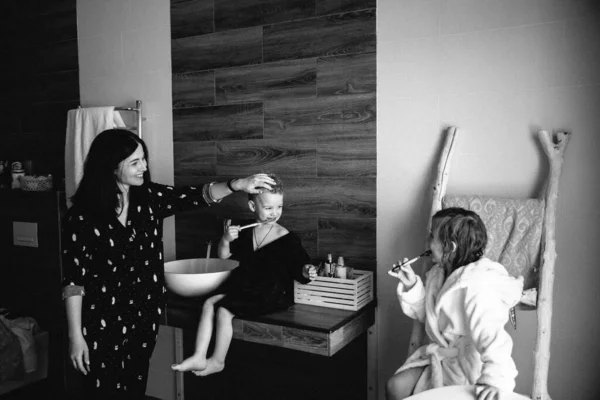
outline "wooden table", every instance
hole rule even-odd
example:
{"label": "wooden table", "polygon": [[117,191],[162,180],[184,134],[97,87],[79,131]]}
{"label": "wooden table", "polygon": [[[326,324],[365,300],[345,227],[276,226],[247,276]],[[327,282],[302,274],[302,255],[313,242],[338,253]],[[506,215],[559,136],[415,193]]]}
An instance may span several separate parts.
{"label": "wooden table", "polygon": [[[327,356],[333,356],[348,343],[365,332],[374,324],[375,308],[376,303],[372,302],[358,311],[352,311],[299,304],[295,304],[286,310],[250,319],[233,319],[234,339],[287,348]],[[172,327],[196,330],[203,302],[201,298],[193,299],[170,295],[163,324]]]}
{"label": "wooden table", "polygon": [[[358,311],[350,311],[299,304],[295,304],[286,310],[251,319],[234,318],[234,340],[229,351],[224,372],[199,379],[189,372],[179,376],[179,385],[185,398],[221,399],[225,400],[258,398],[262,400],[273,399],[328,399],[363,400],[370,398],[367,347],[368,330],[375,322],[375,303],[373,302]],[[183,357],[187,357],[193,353],[196,331],[203,300],[183,298],[170,294],[162,324],[183,330]]]}

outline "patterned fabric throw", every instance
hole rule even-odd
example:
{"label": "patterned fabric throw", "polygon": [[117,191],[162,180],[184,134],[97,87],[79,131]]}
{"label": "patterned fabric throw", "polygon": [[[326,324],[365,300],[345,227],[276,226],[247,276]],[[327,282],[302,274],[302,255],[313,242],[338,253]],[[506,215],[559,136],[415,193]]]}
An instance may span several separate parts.
{"label": "patterned fabric throw", "polygon": [[459,207],[474,211],[480,216],[486,225],[488,236],[488,243],[485,256],[502,264],[512,276],[524,275],[525,280],[524,289],[537,288],[539,273],[541,248],[540,247],[543,224],[545,201],[540,199],[522,199],[489,197],[472,195],[468,196],[445,196],[442,202],[442,208]]}

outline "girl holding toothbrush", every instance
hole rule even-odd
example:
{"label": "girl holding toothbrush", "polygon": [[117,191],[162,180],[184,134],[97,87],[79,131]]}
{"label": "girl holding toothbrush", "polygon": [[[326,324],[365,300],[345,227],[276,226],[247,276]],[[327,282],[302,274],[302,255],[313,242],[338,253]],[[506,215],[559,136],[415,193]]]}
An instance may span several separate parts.
{"label": "girl holding toothbrush", "polygon": [[397,292],[402,310],[407,316],[425,323],[429,343],[416,350],[387,382],[386,395],[388,400],[399,400],[429,389],[452,385],[476,385],[477,400],[498,400],[501,392],[513,392],[517,371],[511,356],[512,340],[504,328],[509,316],[509,309],[518,303],[522,292],[523,282],[522,277],[517,278],[511,277],[503,266],[483,256],[487,243],[487,233],[484,223],[476,213],[460,208],[448,208],[440,211],[433,216],[429,245],[434,266],[427,272],[425,284],[406,262],[388,273],[399,280]]}

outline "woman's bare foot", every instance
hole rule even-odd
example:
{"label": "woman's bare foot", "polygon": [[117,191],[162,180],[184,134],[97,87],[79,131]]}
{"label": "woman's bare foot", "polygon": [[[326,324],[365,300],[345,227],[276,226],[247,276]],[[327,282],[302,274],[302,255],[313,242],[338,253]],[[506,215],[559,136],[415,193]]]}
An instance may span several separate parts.
{"label": "woman's bare foot", "polygon": [[207,376],[211,374],[221,372],[224,368],[225,364],[223,362],[217,361],[211,358],[210,357],[207,361],[206,368],[202,369],[204,370],[193,371],[194,374],[198,376]]}
{"label": "woman's bare foot", "polygon": [[208,364],[206,359],[199,356],[193,355],[179,364],[174,364],[171,366],[172,370],[183,372],[188,371],[194,371],[192,372],[201,371],[206,369]]}

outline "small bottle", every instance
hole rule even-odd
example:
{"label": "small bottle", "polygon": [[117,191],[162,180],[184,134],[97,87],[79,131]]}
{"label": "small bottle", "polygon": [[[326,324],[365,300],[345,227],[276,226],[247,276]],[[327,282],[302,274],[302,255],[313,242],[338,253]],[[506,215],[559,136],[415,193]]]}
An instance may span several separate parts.
{"label": "small bottle", "polygon": [[344,260],[343,257],[338,257],[338,261],[335,270],[335,275],[337,278],[346,279],[347,277],[347,269],[344,264]]}
{"label": "small bottle", "polygon": [[332,255],[330,254],[328,254],[327,259],[324,264],[324,276],[329,277],[331,276],[332,272]]}
{"label": "small bottle", "polygon": [[14,189],[19,189],[21,188],[20,177],[25,175],[25,171],[22,167],[22,164],[19,162],[13,162],[11,166],[11,188]]}

